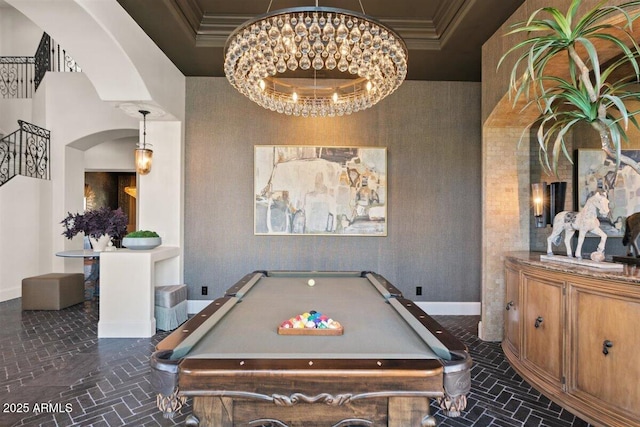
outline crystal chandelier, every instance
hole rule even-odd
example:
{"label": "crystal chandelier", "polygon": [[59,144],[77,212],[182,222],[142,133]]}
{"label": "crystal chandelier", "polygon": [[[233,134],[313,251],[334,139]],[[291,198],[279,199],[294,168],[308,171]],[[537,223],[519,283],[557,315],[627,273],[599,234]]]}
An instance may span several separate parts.
{"label": "crystal chandelier", "polygon": [[393,30],[364,14],[336,8],[318,7],[316,1],[316,7],[300,7],[278,10],[255,18],[238,27],[228,38],[225,50],[225,73],[232,86],[253,101],[265,108],[284,114],[308,117],[341,116],[369,108],[396,90],[404,81],[407,71],[407,49],[402,39]]}

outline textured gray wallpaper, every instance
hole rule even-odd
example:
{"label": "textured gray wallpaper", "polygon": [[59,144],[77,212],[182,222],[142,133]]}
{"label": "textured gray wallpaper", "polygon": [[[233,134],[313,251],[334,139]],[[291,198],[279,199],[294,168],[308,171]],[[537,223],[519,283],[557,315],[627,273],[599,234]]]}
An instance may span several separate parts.
{"label": "textured gray wallpaper", "polygon": [[[257,106],[233,89],[224,78],[187,78],[185,237],[185,281],[189,286],[189,299],[212,299],[219,296],[246,273],[261,269],[326,270],[372,270],[382,274],[409,298],[420,301],[480,302],[481,218],[481,152],[480,83],[406,81],[396,92],[371,109],[340,118],[303,118],[280,115]],[[288,236],[253,236],[253,145],[301,145],[374,146],[387,147],[388,197],[388,237]],[[201,286],[209,286],[209,296],[200,296]],[[423,296],[415,296],[415,286],[423,286]]]}

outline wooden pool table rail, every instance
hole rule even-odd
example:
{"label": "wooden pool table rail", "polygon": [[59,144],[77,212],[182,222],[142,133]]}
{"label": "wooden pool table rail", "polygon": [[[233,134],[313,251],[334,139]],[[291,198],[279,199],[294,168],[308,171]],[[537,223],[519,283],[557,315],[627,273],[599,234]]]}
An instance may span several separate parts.
{"label": "wooden pool table rail", "polygon": [[314,278],[346,277],[350,276],[355,277],[366,277],[377,287],[385,298],[402,297],[401,291],[388,281],[381,275],[377,273],[368,271],[346,272],[315,271],[307,272],[302,275],[296,271],[270,271],[258,270],[246,275],[225,292],[225,296],[233,296],[242,297],[248,290],[261,276],[268,277],[291,277]]}

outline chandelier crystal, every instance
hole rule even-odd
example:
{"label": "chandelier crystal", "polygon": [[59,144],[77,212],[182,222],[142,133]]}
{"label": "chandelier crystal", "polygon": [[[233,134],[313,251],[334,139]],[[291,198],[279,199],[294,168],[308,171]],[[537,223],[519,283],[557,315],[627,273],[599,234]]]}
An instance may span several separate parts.
{"label": "chandelier crystal", "polygon": [[234,31],[227,40],[225,51],[225,73],[232,86],[253,101],[265,108],[284,114],[308,117],[341,116],[369,108],[396,90],[404,81],[407,71],[407,50],[403,40],[391,29],[366,15],[341,9],[315,6],[284,9],[260,16],[245,23]]}

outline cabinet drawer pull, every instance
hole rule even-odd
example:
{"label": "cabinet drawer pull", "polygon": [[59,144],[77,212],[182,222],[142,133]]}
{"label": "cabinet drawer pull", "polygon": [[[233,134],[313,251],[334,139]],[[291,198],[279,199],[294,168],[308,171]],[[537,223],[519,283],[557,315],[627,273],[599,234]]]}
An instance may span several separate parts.
{"label": "cabinet drawer pull", "polygon": [[514,301],[509,301],[507,305],[506,306],[506,310],[509,311],[514,305]]}
{"label": "cabinet drawer pull", "polygon": [[539,328],[543,321],[543,317],[539,316],[538,316],[534,324],[535,329],[536,328]]}
{"label": "cabinet drawer pull", "polygon": [[609,353],[609,348],[613,347],[613,342],[609,340],[605,340],[603,343],[603,348],[602,352],[606,357]]}

